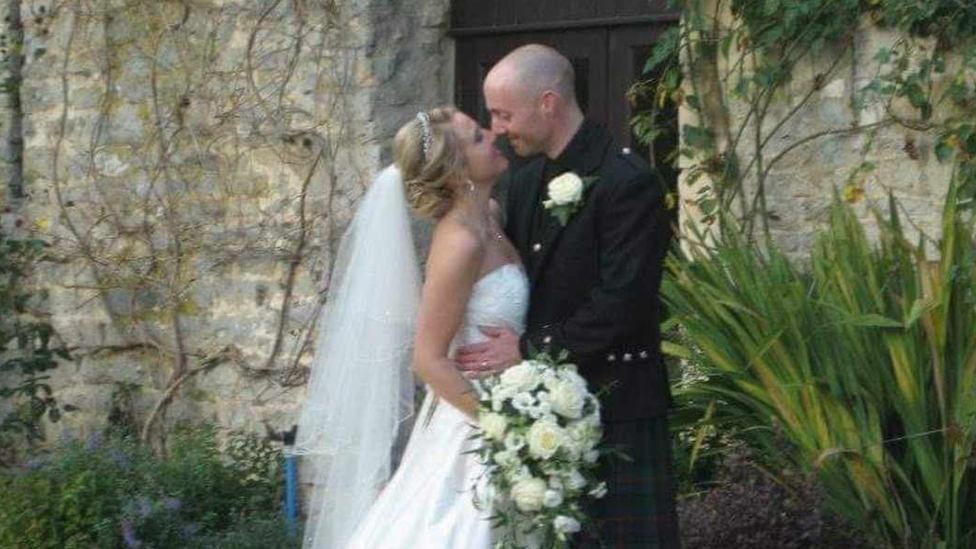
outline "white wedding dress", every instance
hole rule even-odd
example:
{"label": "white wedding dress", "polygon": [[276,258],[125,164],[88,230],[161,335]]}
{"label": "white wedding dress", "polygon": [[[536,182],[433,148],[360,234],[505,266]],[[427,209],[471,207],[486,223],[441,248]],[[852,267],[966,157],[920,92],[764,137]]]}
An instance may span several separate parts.
{"label": "white wedding dress", "polygon": [[[474,431],[469,419],[451,405],[439,402],[430,416],[433,393],[429,392],[419,413],[400,466],[356,529],[345,549],[492,549],[495,540],[489,520],[491,509],[477,509],[474,503],[472,489],[482,477],[483,468],[476,455],[468,453],[476,442],[470,439]],[[485,340],[478,326],[506,325],[519,333],[523,332],[528,299],[528,280],[522,268],[515,264],[506,264],[490,272],[477,281],[472,290],[461,327],[451,347]]]}

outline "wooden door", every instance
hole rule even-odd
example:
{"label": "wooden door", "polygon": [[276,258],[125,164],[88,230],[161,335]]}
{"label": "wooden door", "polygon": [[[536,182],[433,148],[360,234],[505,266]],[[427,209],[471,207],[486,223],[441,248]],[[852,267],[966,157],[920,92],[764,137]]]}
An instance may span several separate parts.
{"label": "wooden door", "polygon": [[661,162],[675,143],[657,143],[653,154],[637,142],[630,129],[631,108],[626,100],[626,92],[637,79],[642,77],[644,61],[662,31],[678,22],[679,12],[666,6],[667,0],[499,0],[492,2],[481,0],[453,0],[451,33],[456,40],[456,78],[455,103],[486,126],[489,120],[482,93],[482,84],[489,69],[509,51],[524,44],[541,43],[557,49],[573,63],[577,76],[577,97],[584,112],[588,117],[606,125],[621,146],[631,148],[658,166],[673,188],[676,184],[676,175]]}

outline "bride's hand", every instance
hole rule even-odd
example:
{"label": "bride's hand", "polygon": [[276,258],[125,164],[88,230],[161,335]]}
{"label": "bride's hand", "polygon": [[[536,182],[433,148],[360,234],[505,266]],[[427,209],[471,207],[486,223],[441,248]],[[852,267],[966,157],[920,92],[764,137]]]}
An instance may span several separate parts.
{"label": "bride's hand", "polygon": [[519,334],[507,327],[491,327],[481,326],[480,331],[490,339],[484,342],[465,345],[458,349],[455,358],[459,369],[468,377],[484,377],[503,370],[522,361],[522,357],[519,348]]}

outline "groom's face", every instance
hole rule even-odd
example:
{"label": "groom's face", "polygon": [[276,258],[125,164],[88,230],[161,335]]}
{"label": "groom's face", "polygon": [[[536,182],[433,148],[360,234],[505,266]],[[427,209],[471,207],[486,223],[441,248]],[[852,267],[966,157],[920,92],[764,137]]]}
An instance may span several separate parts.
{"label": "groom's face", "polygon": [[516,87],[507,82],[495,84],[489,80],[485,86],[485,98],[491,118],[491,128],[493,133],[499,136],[505,136],[516,154],[522,157],[527,157],[544,151],[548,136],[548,126],[542,113],[540,99],[532,96],[531,92]]}

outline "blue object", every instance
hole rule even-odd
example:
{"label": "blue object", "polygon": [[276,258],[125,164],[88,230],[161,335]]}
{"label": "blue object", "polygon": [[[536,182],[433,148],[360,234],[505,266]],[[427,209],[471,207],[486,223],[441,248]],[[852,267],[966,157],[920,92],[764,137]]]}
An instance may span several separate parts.
{"label": "blue object", "polygon": [[289,534],[293,536],[295,535],[297,492],[297,482],[296,459],[292,454],[285,457],[285,479],[286,483],[285,502],[286,523]]}

